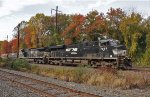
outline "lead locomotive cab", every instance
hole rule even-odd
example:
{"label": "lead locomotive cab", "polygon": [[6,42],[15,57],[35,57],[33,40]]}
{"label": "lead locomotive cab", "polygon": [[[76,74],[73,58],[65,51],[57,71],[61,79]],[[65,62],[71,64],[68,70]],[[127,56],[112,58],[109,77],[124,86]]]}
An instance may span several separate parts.
{"label": "lead locomotive cab", "polygon": [[117,40],[111,39],[100,39],[99,41],[99,45],[102,53],[104,54],[103,57],[103,58],[107,58],[111,60],[112,59],[116,59],[116,64],[117,68],[121,68],[126,69],[132,68],[131,60],[132,59],[128,58],[127,54],[127,50],[125,46],[126,45],[120,44],[121,43]]}
{"label": "lead locomotive cab", "polygon": [[103,40],[99,40],[100,51],[103,52],[107,53],[110,55],[106,57],[112,57],[125,56],[127,55],[126,51],[126,47],[125,46],[120,44],[118,40],[108,39],[101,39]]}

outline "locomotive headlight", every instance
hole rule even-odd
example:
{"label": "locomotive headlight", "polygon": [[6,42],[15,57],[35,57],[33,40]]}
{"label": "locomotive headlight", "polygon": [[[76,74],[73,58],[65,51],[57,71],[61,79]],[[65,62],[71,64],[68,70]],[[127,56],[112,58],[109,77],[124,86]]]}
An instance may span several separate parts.
{"label": "locomotive headlight", "polygon": [[122,50],[121,56],[122,54],[122,56],[126,56],[127,52],[126,54],[126,50]]}
{"label": "locomotive headlight", "polygon": [[114,55],[126,56],[126,50],[122,50],[114,49],[113,52]]}

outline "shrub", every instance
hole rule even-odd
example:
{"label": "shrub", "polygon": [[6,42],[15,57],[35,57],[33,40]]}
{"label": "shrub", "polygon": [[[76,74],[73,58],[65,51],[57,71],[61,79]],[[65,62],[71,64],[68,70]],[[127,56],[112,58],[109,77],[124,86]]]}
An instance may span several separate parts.
{"label": "shrub", "polygon": [[13,61],[11,65],[11,68],[15,70],[19,70],[24,71],[30,70],[31,68],[30,64],[25,60],[23,59],[17,59]]}
{"label": "shrub", "polygon": [[0,61],[1,63],[3,59],[0,57]]}
{"label": "shrub", "polygon": [[0,59],[0,67],[4,67],[5,65],[5,63],[1,57]]}
{"label": "shrub", "polygon": [[138,71],[139,72],[133,71],[124,71],[118,70],[120,71],[110,68],[108,68],[92,69],[80,67],[74,68],[60,68],[62,67],[54,68],[49,68],[32,65],[30,71],[30,72],[35,73],[39,75],[45,76],[52,77],[56,79],[60,79],[62,80],[75,82],[79,83],[83,83],[91,85],[96,85],[96,86],[112,88],[127,89],[138,88],[142,88],[149,87],[150,85],[150,80],[149,75],[150,77],[150,72]]}
{"label": "shrub", "polygon": [[9,68],[12,63],[12,60],[7,58],[3,59],[4,58],[0,58],[0,67],[2,67]]}
{"label": "shrub", "polygon": [[74,69],[72,73],[73,75],[74,81],[79,83],[83,82],[84,76],[85,75],[87,70],[85,70],[87,69],[82,67],[78,67]]}
{"label": "shrub", "polygon": [[39,74],[39,68],[40,70],[39,66],[33,65],[31,67],[31,72],[37,74]]}

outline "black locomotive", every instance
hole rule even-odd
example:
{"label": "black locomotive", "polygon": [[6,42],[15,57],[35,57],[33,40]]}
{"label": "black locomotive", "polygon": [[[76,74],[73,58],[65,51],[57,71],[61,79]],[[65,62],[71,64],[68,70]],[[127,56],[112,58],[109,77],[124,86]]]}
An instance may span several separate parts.
{"label": "black locomotive", "polygon": [[107,67],[128,69],[132,67],[131,60],[131,59],[127,57],[127,50],[125,46],[126,45],[121,45],[118,40],[111,39],[107,38],[98,38],[98,40],[89,42],[90,41],[85,41],[81,43],[69,45],[50,46],[48,47],[39,48],[21,49],[22,53],[20,53],[20,58],[24,58],[30,60],[34,60],[34,62],[39,63],[60,64],[58,65],[69,64],[80,64],[85,65]]}

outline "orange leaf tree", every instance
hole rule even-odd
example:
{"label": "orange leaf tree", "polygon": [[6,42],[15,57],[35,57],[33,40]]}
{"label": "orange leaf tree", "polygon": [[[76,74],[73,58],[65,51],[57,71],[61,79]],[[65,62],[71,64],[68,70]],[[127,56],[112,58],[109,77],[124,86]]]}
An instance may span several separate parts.
{"label": "orange leaf tree", "polygon": [[62,34],[62,35],[64,38],[65,45],[66,44],[70,44],[74,42],[78,42],[79,39],[80,41],[80,34],[81,34],[83,30],[83,26],[85,19],[85,17],[84,16],[79,14],[80,15],[76,15],[72,16],[70,24],[69,23],[68,27],[66,27]]}
{"label": "orange leaf tree", "polygon": [[10,43],[12,48],[12,52],[15,52],[13,53],[17,52],[18,46],[18,40],[15,38],[11,40]]}
{"label": "orange leaf tree", "polygon": [[2,46],[2,53],[7,54],[11,52],[11,50],[12,52],[11,47],[8,41],[4,40],[6,41],[3,41]]}
{"label": "orange leaf tree", "polygon": [[98,36],[98,35],[102,34],[106,32],[106,28],[107,24],[106,26],[106,20],[103,13],[99,14],[96,10],[89,12],[86,17],[86,20],[84,28],[84,34],[83,35],[86,40],[96,40]]}

